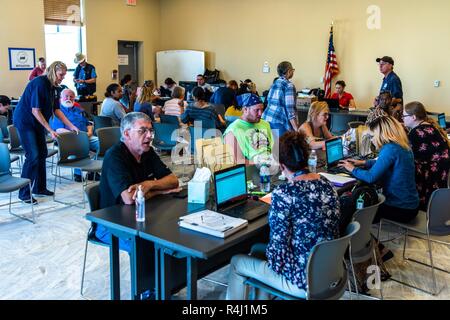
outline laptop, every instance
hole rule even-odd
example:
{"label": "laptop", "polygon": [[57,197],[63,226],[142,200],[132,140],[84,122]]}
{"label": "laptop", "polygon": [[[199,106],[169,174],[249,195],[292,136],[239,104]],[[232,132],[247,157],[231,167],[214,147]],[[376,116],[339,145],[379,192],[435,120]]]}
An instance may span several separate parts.
{"label": "laptop", "polygon": [[247,188],[247,182],[245,165],[238,165],[214,173],[214,181],[216,206],[216,211],[227,215],[252,221],[268,213],[270,206],[262,201],[254,200],[248,195]]}
{"label": "laptop", "polygon": [[330,111],[332,110],[337,111],[335,110],[340,110],[339,105],[339,99],[323,99],[323,101],[325,101],[327,103],[330,110]]}
{"label": "laptop", "polygon": [[445,130],[447,129],[446,117],[445,113],[442,113],[438,115],[438,122],[441,127]]}
{"label": "laptop", "polygon": [[326,155],[327,167],[327,171],[331,173],[349,173],[343,168],[338,166],[339,162],[346,159],[350,158],[352,157],[344,157],[344,149],[343,145],[342,138],[338,137],[325,141]]}

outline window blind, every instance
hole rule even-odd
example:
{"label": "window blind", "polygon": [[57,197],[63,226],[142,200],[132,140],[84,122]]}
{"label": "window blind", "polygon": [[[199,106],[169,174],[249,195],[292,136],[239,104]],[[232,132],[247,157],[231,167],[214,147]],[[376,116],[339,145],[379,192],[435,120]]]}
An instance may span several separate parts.
{"label": "window blind", "polygon": [[81,5],[80,0],[44,0],[45,24],[55,25],[82,26],[81,17]]}

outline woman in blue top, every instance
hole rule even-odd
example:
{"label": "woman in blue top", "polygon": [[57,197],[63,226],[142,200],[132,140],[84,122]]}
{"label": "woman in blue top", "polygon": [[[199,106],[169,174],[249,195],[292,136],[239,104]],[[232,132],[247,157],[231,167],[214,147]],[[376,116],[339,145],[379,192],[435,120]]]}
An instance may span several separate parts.
{"label": "woman in blue top", "polygon": [[[21,178],[27,178],[31,180],[33,187],[32,193],[41,196],[50,196],[54,194],[46,188],[46,160],[47,156],[46,133],[46,129],[54,139],[59,135],[50,127],[48,122],[54,113],[70,130],[78,132],[78,128],[71,123],[59,109],[58,93],[57,88],[63,80],[68,69],[64,63],[58,61],[53,63],[49,66],[45,75],[36,78],[29,82],[15,110],[13,120],[14,125],[18,130],[20,140],[22,146],[25,151],[25,161],[22,170]],[[27,203],[36,203],[37,201],[31,197],[28,185],[20,190],[18,198]]]}
{"label": "woman in blue top", "polygon": [[[306,269],[311,250],[318,243],[338,238],[339,232],[340,209],[338,196],[332,185],[317,174],[309,172],[307,163],[309,148],[302,133],[295,132],[288,132],[282,136],[280,140],[279,161],[284,175],[288,178],[288,182],[276,188],[272,195],[272,202],[269,214],[270,240],[268,246],[260,245],[253,246],[251,255],[238,255],[232,258],[230,267],[229,284],[227,292],[227,299],[236,300],[245,299],[245,280],[249,277],[256,279],[278,290],[300,298],[305,298],[307,289]],[[263,299],[268,297],[261,294],[258,298]]]}
{"label": "woman in blue top", "polygon": [[381,110],[377,109],[367,122],[369,129],[373,135],[372,141],[376,148],[380,150],[378,159],[365,161],[357,160],[342,161],[341,165],[351,172],[355,178],[371,184],[378,183],[383,189],[383,193],[387,200],[379,208],[374,223],[378,223],[381,217],[400,222],[408,222],[415,218],[418,212],[419,203],[419,199],[415,181],[415,168],[413,152],[410,147],[407,135],[404,128],[398,121]]}

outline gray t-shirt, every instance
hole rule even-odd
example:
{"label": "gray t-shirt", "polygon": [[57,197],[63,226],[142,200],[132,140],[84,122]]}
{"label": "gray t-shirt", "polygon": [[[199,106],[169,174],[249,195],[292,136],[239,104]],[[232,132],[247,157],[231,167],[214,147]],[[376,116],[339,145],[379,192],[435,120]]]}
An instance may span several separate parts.
{"label": "gray t-shirt", "polygon": [[121,120],[126,114],[124,108],[120,102],[112,98],[107,98],[102,102],[101,112],[100,116],[104,116],[111,117],[113,120],[114,125],[120,125]]}

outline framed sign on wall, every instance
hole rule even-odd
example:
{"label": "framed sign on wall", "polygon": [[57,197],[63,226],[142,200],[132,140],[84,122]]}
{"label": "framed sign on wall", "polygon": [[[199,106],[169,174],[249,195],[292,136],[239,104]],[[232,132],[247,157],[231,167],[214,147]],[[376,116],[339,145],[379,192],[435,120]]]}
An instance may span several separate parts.
{"label": "framed sign on wall", "polygon": [[35,48],[9,48],[9,58],[10,70],[33,70],[35,66]]}

